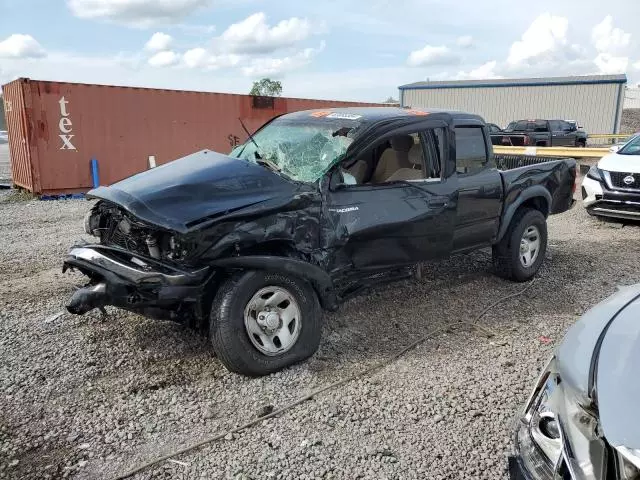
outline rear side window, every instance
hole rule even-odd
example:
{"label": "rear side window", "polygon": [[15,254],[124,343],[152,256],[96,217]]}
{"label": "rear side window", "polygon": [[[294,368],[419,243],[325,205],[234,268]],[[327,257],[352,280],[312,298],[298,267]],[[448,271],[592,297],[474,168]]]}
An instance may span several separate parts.
{"label": "rear side window", "polygon": [[534,129],[534,131],[539,132],[544,132],[548,131],[548,129],[547,122],[543,121],[538,121],[540,122],[535,122]]}
{"label": "rear side window", "polygon": [[485,140],[482,128],[478,127],[455,127],[456,147],[456,170],[458,174],[470,174],[475,173],[484,169],[488,160]]}

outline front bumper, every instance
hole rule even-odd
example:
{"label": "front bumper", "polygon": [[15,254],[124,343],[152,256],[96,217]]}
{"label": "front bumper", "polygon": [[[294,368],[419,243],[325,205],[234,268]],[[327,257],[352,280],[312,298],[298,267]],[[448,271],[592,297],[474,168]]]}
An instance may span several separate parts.
{"label": "front bumper", "polygon": [[67,309],[72,313],[81,315],[93,309],[111,305],[135,311],[148,307],[167,307],[178,304],[186,298],[198,296],[204,283],[210,275],[209,267],[191,271],[183,270],[156,260],[134,254],[123,249],[94,244],[72,247],[64,261],[63,272],[69,269],[77,269],[89,277],[90,281],[88,285],[77,290],[67,304]]}
{"label": "front bumper", "polygon": [[585,176],[582,185],[582,193],[583,203],[588,212],[594,215],[605,216],[624,219],[635,220],[640,220],[640,191],[622,190],[611,189],[604,183]]}

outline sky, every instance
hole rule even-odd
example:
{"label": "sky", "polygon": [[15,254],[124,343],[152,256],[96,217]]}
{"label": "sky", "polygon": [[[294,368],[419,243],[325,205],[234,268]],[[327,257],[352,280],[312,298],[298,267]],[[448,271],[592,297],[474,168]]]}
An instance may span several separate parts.
{"label": "sky", "polygon": [[390,96],[398,99],[398,85],[427,80],[483,79],[626,73],[631,86],[640,82],[640,0],[583,0],[579,3],[555,0],[538,0],[534,2],[450,0],[322,0],[318,1],[202,0],[0,0],[0,85],[19,77],[43,80],[124,85],[189,90],[248,93],[254,80],[267,77],[282,81],[284,96],[346,100],[383,101]]}

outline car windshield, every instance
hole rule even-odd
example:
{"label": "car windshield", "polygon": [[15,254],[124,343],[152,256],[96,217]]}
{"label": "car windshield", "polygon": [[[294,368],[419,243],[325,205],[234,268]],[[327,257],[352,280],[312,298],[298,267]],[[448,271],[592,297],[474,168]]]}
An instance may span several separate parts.
{"label": "car windshield", "polygon": [[636,135],[621,148],[617,153],[624,155],[640,155],[640,135]]}
{"label": "car windshield", "polygon": [[[315,182],[335,163],[343,158],[360,124],[352,119],[337,118],[337,114],[327,114],[323,117],[314,117],[310,115],[308,119],[280,117],[274,120],[253,135],[254,142],[250,139],[233,149],[229,156],[255,162],[269,164],[276,167],[281,172],[294,180],[305,182]],[[336,117],[328,118],[332,115]]]}

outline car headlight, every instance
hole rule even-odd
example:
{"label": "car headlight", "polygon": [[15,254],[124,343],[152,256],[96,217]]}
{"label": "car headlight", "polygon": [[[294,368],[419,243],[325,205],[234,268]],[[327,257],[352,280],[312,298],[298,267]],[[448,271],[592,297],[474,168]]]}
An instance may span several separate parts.
{"label": "car headlight", "polygon": [[99,236],[99,227],[100,217],[91,210],[84,216],[84,229],[87,234],[94,236]]}
{"label": "car headlight", "polygon": [[555,414],[551,408],[550,403],[558,384],[557,375],[554,370],[554,359],[552,359],[542,373],[520,419],[516,438],[518,451],[520,458],[528,472],[537,480],[550,480],[554,478],[554,471],[562,453],[562,445],[559,426]]}
{"label": "car headlight", "polygon": [[632,450],[625,447],[616,447],[617,455],[617,462],[616,460],[618,477],[622,480],[640,480],[640,450]]}
{"label": "car headlight", "polygon": [[594,180],[601,182],[603,181],[603,177],[602,170],[600,170],[597,165],[595,165],[591,166],[586,176]]}

